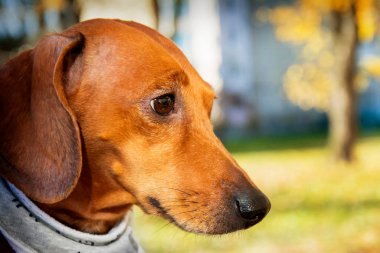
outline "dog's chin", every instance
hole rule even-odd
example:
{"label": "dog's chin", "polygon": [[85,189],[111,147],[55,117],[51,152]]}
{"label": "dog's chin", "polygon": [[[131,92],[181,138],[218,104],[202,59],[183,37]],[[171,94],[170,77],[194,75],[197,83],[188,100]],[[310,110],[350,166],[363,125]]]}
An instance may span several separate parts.
{"label": "dog's chin", "polygon": [[143,207],[142,208],[144,212],[163,218],[184,231],[197,234],[212,235],[222,235],[249,228],[260,222],[262,218],[253,219],[249,221],[240,218],[234,209],[228,210],[228,211],[224,208],[215,208],[211,210],[207,208],[193,209],[177,211],[174,211],[164,207],[157,199],[151,198],[149,201],[150,205],[156,207],[153,209],[147,209]]}
{"label": "dog's chin", "polygon": [[255,225],[261,221],[260,219],[254,220],[247,222],[243,222],[238,219],[231,219],[223,217],[218,218],[214,216],[215,217],[209,217],[203,216],[205,217],[199,217],[199,221],[187,222],[186,221],[182,222],[179,218],[174,224],[181,229],[187,232],[198,234],[211,235],[220,235],[232,233],[241,230],[247,229]]}
{"label": "dog's chin", "polygon": [[[139,204],[146,213],[155,215],[163,218],[185,231],[198,234],[215,235],[228,234],[236,231],[250,228],[261,221],[270,210],[270,201],[263,195],[256,194],[254,200],[242,197],[237,197],[231,198],[225,197],[212,201],[209,199],[206,201],[199,201],[208,198],[196,193],[191,197],[189,193],[185,198],[166,201],[160,201],[157,197],[149,196],[144,199],[144,205]],[[234,204],[233,200],[237,201]]]}

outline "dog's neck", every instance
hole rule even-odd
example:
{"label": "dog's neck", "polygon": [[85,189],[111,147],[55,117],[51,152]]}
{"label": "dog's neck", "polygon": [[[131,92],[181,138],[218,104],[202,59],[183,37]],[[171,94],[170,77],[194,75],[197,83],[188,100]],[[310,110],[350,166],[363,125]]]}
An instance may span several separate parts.
{"label": "dog's neck", "polygon": [[102,234],[106,233],[116,224],[117,224],[132,207],[133,199],[132,195],[119,186],[110,175],[103,173],[104,169],[95,168],[91,168],[85,165],[82,169],[82,173],[76,186],[71,194],[64,200],[54,204],[36,204],[43,210],[51,216],[68,226],[81,231],[96,234]]}
{"label": "dog's neck", "polygon": [[12,184],[0,177],[0,215],[1,219],[0,230],[0,237],[6,240],[1,243],[5,245],[9,244],[10,248],[6,248],[3,252],[21,252],[25,253],[38,252],[91,252],[95,253],[118,252],[131,252],[142,253],[144,252],[133,237],[130,224],[131,214],[126,215],[111,231],[103,235],[97,235],[80,232],[63,225],[44,212],[33,203],[25,194]]}

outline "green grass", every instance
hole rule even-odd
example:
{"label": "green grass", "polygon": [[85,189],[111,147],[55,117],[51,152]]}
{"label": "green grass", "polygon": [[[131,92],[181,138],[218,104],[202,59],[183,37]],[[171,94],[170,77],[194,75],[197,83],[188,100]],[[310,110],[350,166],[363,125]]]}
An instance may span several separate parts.
{"label": "green grass", "polygon": [[272,203],[272,209],[268,216],[259,224],[248,230],[222,236],[203,236],[186,233],[161,219],[145,215],[136,209],[135,234],[148,253],[165,252],[189,252],[196,253],[219,252],[232,253],[236,252],[279,253],[285,252],[298,253],[328,252],[337,253],[369,253],[380,252],[380,133],[366,135],[360,139],[356,151],[356,162],[351,165],[334,165],[329,162],[323,136],[300,136],[272,138],[262,138],[237,142],[231,142],[226,145],[240,164],[248,173],[254,181],[269,197]]}

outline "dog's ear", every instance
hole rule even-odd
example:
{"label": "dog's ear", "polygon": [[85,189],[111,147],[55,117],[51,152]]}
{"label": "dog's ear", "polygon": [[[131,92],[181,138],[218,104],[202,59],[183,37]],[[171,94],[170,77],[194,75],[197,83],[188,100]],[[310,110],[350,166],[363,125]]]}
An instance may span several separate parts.
{"label": "dog's ear", "polygon": [[84,36],[78,33],[71,36],[58,35],[50,35],[41,40],[34,49],[23,53],[7,62],[0,70],[0,174],[19,188],[28,196],[37,202],[46,203],[55,203],[67,197],[75,186],[80,175],[82,163],[80,133],[78,125],[66,97],[64,84],[68,82],[69,74],[80,70],[78,62],[81,57],[81,51],[84,46]]}

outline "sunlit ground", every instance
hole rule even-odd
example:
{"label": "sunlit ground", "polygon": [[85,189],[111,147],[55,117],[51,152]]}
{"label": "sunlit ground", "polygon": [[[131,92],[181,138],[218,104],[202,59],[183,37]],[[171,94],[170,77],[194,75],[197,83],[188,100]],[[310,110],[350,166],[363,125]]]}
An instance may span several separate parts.
{"label": "sunlit ground", "polygon": [[269,215],[259,224],[248,230],[224,236],[215,236],[211,237],[195,235],[183,232],[172,225],[167,225],[166,221],[143,214],[136,208],[135,234],[148,253],[165,252],[189,252],[196,253],[219,252],[238,253],[251,252],[263,253],[276,252],[309,253],[318,252],[349,253],[380,252],[380,133],[367,135],[361,138],[357,147],[357,160],[355,164],[348,166],[341,165],[333,166],[329,161],[324,145],[324,140],[322,136],[307,136],[272,138],[262,138],[251,141],[229,143],[228,147],[242,167],[247,171],[254,181],[269,197],[272,203],[272,209]]}

